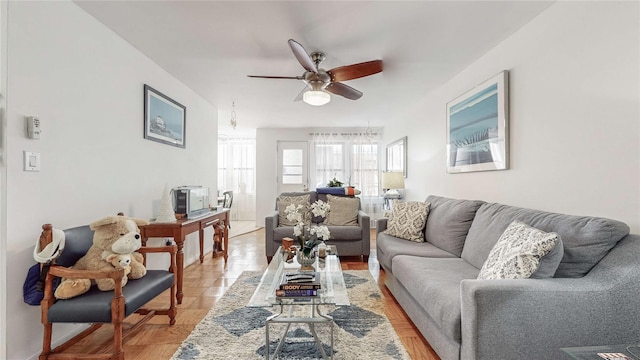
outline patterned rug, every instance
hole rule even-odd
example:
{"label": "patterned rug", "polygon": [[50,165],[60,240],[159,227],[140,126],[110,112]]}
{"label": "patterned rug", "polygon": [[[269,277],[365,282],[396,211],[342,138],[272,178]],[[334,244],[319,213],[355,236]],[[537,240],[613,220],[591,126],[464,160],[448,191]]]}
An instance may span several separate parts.
{"label": "patterned rug", "polygon": [[[263,359],[265,351],[265,319],[280,308],[250,308],[245,306],[249,301],[262,275],[260,272],[244,272],[182,344],[173,356],[172,360],[211,359]],[[367,270],[349,270],[343,272],[351,305],[339,307],[325,306],[321,307],[323,313],[330,315],[335,319],[334,334],[334,359],[389,359],[406,360],[410,359],[393,328],[384,314],[384,302],[377,285]],[[288,332],[277,359],[317,359],[322,357],[308,326],[304,324],[292,324]],[[270,329],[270,354],[272,355],[285,328],[285,324],[271,324]],[[328,325],[317,325],[316,330],[326,354],[330,355],[330,333]],[[310,306],[296,306],[296,311],[310,311]]]}

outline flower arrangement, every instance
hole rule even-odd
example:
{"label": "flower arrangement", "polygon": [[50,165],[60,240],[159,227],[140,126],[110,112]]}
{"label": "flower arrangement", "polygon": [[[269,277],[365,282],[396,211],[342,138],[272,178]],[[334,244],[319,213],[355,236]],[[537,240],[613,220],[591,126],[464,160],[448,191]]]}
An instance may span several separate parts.
{"label": "flower arrangement", "polygon": [[[310,213],[306,211],[306,206],[298,204],[299,205],[291,204],[285,208],[285,214],[288,220],[297,222],[294,228],[294,235],[298,240],[302,251],[305,256],[309,256],[311,250],[325,240],[329,240],[331,235],[329,230],[325,225],[311,226],[311,218]],[[330,205],[320,200],[318,200],[311,205],[311,213],[314,216],[326,217],[330,209]]]}
{"label": "flower arrangement", "polygon": [[336,177],[332,178],[327,185],[329,187],[342,187],[344,183],[336,179]]}

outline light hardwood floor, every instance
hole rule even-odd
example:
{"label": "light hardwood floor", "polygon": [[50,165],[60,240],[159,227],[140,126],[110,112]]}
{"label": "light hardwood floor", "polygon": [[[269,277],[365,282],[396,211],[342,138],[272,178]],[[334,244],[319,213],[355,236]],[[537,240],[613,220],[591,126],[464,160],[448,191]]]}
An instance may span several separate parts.
{"label": "light hardwood floor", "polygon": [[[267,265],[264,250],[264,229],[234,237],[229,240],[230,252],[226,268],[221,257],[212,259],[210,252],[202,265],[198,262],[185,267],[183,288],[184,296],[182,304],[178,305],[178,314],[175,326],[169,326],[166,316],[157,316],[124,342],[125,356],[127,360],[169,359],[183,341],[208,312],[215,303],[233,283],[243,271],[263,271]],[[415,327],[384,285],[384,271],[380,270],[374,250],[367,263],[363,263],[357,258],[341,258],[341,263],[344,270],[369,270],[378,282],[386,303],[386,314],[412,359],[429,360],[439,360],[439,358]],[[112,328],[107,324],[93,334],[68,349],[68,352],[84,352],[95,353],[100,345],[111,340]],[[375,249],[375,233],[372,232],[372,248]],[[128,319],[132,322],[137,315],[133,315]]]}

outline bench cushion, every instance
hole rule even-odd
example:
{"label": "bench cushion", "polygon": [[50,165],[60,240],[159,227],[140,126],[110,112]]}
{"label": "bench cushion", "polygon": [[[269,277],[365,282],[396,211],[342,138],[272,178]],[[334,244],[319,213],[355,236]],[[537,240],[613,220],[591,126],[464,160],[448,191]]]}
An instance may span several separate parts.
{"label": "bench cushion", "polygon": [[[111,323],[111,302],[113,298],[114,291],[101,291],[94,285],[88,292],[80,296],[65,300],[58,300],[49,308],[48,317],[49,322],[82,323]],[[123,288],[123,296],[125,300],[125,316],[129,316],[142,306],[169,288],[174,284],[174,274],[168,271],[162,270],[148,270],[146,275],[140,279],[130,280]]]}

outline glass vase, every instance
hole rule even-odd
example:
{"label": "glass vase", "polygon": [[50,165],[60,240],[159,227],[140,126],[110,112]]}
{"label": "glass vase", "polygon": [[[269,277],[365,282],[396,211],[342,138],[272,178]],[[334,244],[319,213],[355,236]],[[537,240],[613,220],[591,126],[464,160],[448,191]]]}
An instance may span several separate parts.
{"label": "glass vase", "polygon": [[308,255],[305,255],[303,250],[299,250],[297,253],[297,260],[298,262],[301,266],[301,271],[315,271],[315,268],[313,266],[316,260],[316,255],[315,251],[311,251]]}

